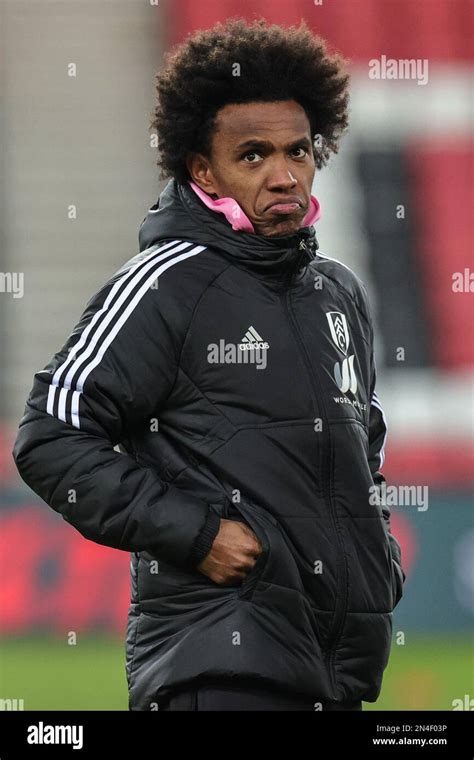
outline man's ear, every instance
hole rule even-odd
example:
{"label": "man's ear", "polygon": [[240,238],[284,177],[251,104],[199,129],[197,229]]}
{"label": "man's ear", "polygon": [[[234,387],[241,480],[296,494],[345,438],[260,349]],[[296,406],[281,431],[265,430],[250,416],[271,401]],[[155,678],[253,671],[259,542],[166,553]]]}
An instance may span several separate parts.
{"label": "man's ear", "polygon": [[205,192],[212,197],[217,199],[219,197],[216,190],[212,177],[212,173],[207,160],[202,154],[196,153],[188,153],[186,157],[186,165],[189,173],[193,181]]}

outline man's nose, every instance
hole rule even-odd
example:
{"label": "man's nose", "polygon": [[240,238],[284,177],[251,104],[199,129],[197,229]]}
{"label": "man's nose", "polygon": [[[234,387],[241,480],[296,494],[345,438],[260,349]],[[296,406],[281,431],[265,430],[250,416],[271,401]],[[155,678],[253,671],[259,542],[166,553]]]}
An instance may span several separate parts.
{"label": "man's nose", "polygon": [[293,188],[297,183],[297,179],[295,179],[285,162],[278,162],[273,165],[268,180],[268,189],[273,190],[280,188],[287,189]]}

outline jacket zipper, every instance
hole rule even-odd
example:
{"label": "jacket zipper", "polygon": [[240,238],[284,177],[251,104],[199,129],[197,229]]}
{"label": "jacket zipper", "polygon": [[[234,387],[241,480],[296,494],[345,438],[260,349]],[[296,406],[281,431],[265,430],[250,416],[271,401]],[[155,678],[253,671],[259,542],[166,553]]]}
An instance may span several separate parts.
{"label": "jacket zipper", "polygon": [[[335,668],[335,652],[342,630],[342,626],[346,616],[347,604],[347,568],[345,559],[343,542],[338,527],[330,490],[331,478],[329,441],[328,437],[327,445],[323,446],[323,463],[321,475],[324,479],[323,486],[323,493],[327,495],[327,500],[329,504],[334,530],[339,544],[343,579],[342,588],[342,601],[338,608],[337,602],[332,629],[328,635],[325,655],[328,665],[328,671],[332,682],[332,686],[335,694],[337,693]],[[323,434],[328,435],[329,425],[325,407],[321,399],[318,404],[317,393],[321,386],[317,381],[297,322],[290,305],[290,287],[281,295],[291,328],[299,345],[301,354],[304,361],[309,379],[315,410],[320,409],[323,419]]]}

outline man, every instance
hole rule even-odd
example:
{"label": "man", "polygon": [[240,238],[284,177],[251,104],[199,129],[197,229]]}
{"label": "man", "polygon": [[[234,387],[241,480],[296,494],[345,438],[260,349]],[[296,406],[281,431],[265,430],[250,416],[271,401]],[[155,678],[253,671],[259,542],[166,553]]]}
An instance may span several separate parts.
{"label": "man", "polygon": [[404,579],[399,545],[390,531],[389,510],[377,500],[386,430],[375,388],[372,325],[364,286],[350,269],[319,253],[313,225],[321,210],[311,190],[316,168],[323,167],[347,126],[348,78],[343,62],[304,26],[285,30],[260,20],[251,25],[235,20],[194,35],[175,51],[157,80],[158,103],[154,125],[159,137],[160,165],[170,181],[140,226],[140,251],[94,295],[64,347],[36,377],[14,447],[14,458],[24,481],[89,540],[131,552],[132,595],[127,630],[127,672],[130,710],[274,710],[361,709],[362,700],[376,701],[390,650],[393,610],[402,595]]}

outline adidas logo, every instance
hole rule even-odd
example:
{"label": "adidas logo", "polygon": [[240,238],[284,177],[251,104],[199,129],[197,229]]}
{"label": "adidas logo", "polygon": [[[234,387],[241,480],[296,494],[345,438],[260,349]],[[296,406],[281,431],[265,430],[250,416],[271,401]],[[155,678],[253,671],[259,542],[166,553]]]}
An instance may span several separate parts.
{"label": "adidas logo", "polygon": [[211,364],[252,364],[256,365],[256,369],[265,369],[267,365],[267,351],[269,344],[258,333],[253,326],[250,326],[246,332],[240,343],[229,343],[220,338],[219,343],[212,343],[207,345],[207,361]]}
{"label": "adidas logo", "polygon": [[263,339],[251,324],[247,330],[242,340],[238,345],[240,350],[249,350],[257,348],[262,349],[269,349],[269,343]]}

